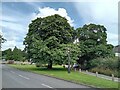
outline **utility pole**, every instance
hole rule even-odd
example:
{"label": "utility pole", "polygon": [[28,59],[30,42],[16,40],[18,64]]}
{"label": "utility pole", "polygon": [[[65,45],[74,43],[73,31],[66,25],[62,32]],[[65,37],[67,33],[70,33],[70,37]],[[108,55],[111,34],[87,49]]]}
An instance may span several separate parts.
{"label": "utility pole", "polygon": [[70,51],[68,47],[68,73],[70,73]]}

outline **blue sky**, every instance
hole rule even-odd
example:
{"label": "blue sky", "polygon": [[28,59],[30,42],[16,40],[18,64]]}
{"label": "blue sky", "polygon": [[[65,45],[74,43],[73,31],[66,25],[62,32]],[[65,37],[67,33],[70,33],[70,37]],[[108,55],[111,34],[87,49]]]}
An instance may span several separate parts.
{"label": "blue sky", "polygon": [[113,0],[107,0],[103,2],[99,2],[95,1],[97,2],[4,2],[2,4],[2,16],[1,20],[2,22],[0,25],[2,28],[1,32],[5,39],[6,37],[7,41],[2,46],[2,50],[9,49],[7,48],[12,48],[12,49],[16,46],[21,49],[24,49],[23,41],[28,31],[28,26],[31,21],[32,20],[38,17],[45,17],[49,15],[55,14],[59,14],[64,17],[66,17],[71,26],[73,26],[76,28],[81,27],[85,24],[93,23],[98,24],[104,25],[107,29],[108,38],[107,39],[109,44],[117,45],[118,43],[118,5],[118,1],[116,0],[116,2]]}

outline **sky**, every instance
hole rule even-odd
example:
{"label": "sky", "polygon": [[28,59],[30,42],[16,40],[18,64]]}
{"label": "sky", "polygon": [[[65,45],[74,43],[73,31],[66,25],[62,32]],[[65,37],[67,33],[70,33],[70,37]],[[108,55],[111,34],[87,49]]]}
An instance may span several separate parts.
{"label": "sky", "polygon": [[76,29],[76,28],[81,27],[86,24],[90,24],[91,23],[103,25],[106,27],[107,31],[107,43],[115,46],[118,45],[118,0],[108,0],[100,1],[95,0],[95,2],[86,2],[88,1],[80,2],[28,2],[24,0],[24,2],[2,2],[2,9],[0,9],[0,11],[2,14],[2,18],[0,18],[0,21],[2,21],[0,24],[1,29],[0,32],[7,41],[6,42],[2,44],[2,50],[7,50],[5,49],[12,48],[12,49],[16,46],[21,49],[23,50],[24,48],[23,42],[26,35],[28,31],[28,26],[31,22],[31,20],[33,20],[38,17],[45,17],[51,15],[58,14],[64,17],[68,20],[68,23]]}

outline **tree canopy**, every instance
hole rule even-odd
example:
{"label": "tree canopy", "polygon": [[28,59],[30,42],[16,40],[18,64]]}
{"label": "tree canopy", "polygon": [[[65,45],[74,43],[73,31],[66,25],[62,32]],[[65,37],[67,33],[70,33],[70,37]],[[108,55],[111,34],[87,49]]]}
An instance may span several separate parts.
{"label": "tree canopy", "polygon": [[15,45],[15,49],[14,47],[12,54],[13,52],[13,59],[16,61],[24,61],[25,59],[24,53],[25,54],[21,49],[18,49]]}
{"label": "tree canopy", "polygon": [[4,58],[6,60],[13,60],[13,56],[12,49],[9,48],[9,49],[2,51],[2,58]]}
{"label": "tree canopy", "polygon": [[[67,21],[67,19],[63,17],[62,17],[59,15],[56,14],[54,15],[43,18],[38,18],[32,21],[32,22],[29,26],[29,30],[24,42],[25,45],[25,49],[29,55],[29,59],[30,58],[35,62],[44,62],[48,63],[48,68],[52,68],[52,64],[53,62],[55,63],[60,62],[62,61],[62,57],[64,57],[64,54],[61,54],[64,52],[62,48],[61,49],[61,45],[63,45],[72,44],[74,39],[73,38],[74,34],[73,36],[74,31],[73,27],[71,27]],[[58,55],[62,55],[61,57]]]}
{"label": "tree canopy", "polygon": [[[104,26],[100,25],[93,24],[85,25],[81,28],[81,27],[74,30],[74,28],[69,25],[66,18],[59,16],[61,15],[56,14],[54,15],[42,18],[38,18],[32,21],[29,25],[29,29],[24,41],[25,49],[28,55],[28,58],[37,63],[48,63],[48,68],[52,68],[52,63],[63,64],[63,63],[67,63],[67,52],[68,48],[70,49],[71,61],[73,63],[77,61],[80,65],[81,63],[81,68],[86,69],[90,68],[89,65],[91,60],[100,57],[114,56],[114,54],[112,50],[113,49],[113,45],[109,44],[107,44],[107,32],[106,34],[107,29]],[[73,43],[77,38],[80,41],[76,43]]]}
{"label": "tree canopy", "polygon": [[[113,46],[109,44],[107,44],[107,35],[106,30],[107,30],[104,26],[100,25],[92,24],[88,24],[90,25],[85,25],[81,28],[78,28],[76,32],[77,32],[77,37],[79,40],[79,46],[81,50],[82,53],[81,54],[79,57],[78,63],[79,62],[83,67],[81,68],[89,68],[89,62],[89,61],[98,57],[106,57],[111,55],[111,56],[115,55],[113,53]],[[88,66],[85,66],[86,63]]]}
{"label": "tree canopy", "polygon": [[15,48],[13,50],[9,48],[9,49],[2,51],[2,58],[6,60],[10,60],[21,61],[25,61],[27,56],[26,57],[26,53],[20,49],[18,49],[15,45]]}

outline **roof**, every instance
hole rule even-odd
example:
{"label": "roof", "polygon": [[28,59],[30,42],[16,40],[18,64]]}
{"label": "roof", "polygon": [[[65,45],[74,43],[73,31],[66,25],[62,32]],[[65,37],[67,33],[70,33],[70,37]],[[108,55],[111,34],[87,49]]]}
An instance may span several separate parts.
{"label": "roof", "polygon": [[114,50],[115,53],[120,53],[120,45],[116,45],[118,46],[115,46],[113,50]]}

